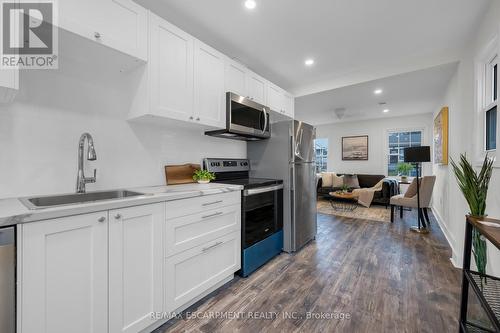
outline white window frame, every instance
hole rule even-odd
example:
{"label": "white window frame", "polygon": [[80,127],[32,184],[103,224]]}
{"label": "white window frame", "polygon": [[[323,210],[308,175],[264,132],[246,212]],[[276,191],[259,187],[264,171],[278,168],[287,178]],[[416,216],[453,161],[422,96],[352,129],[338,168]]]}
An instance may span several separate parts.
{"label": "white window frame", "polygon": [[[327,153],[326,158],[326,168],[325,172],[328,171],[329,159],[330,150],[329,139],[328,137],[319,137],[314,140],[314,141],[319,140],[326,140],[326,149]],[[314,157],[316,161],[316,146],[314,146],[314,152],[315,156]],[[322,172],[324,171],[319,171]]]}
{"label": "white window frame", "polygon": [[[384,130],[383,141],[385,153],[383,154],[385,155],[383,160],[384,162],[384,176],[388,176],[389,152],[389,134],[392,133],[408,132],[412,132],[421,131],[421,146],[425,146],[429,145],[427,135],[427,127],[416,127],[400,128],[388,128]],[[427,166],[422,165],[422,175],[427,174]],[[431,151],[431,160],[433,155]]]}
{"label": "white window frame", "polygon": [[[476,164],[481,166],[486,153],[491,157],[496,158],[495,167],[500,167],[497,156],[498,152],[498,145],[500,144],[499,123],[499,105],[500,91],[499,87],[500,47],[498,35],[496,35],[486,45],[476,57],[475,64],[475,81],[476,85],[475,98],[475,103],[476,107],[475,114],[475,119],[476,139],[474,143],[474,152]],[[497,124],[496,139],[497,149],[486,150],[486,112],[497,106]],[[494,90],[492,71],[495,64],[497,65],[497,99],[493,100]]]}

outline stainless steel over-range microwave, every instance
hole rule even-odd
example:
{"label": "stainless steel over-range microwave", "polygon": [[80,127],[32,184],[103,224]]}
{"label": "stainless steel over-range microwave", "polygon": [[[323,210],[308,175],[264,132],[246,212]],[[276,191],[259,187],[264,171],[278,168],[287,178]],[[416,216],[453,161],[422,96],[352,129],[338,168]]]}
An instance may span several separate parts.
{"label": "stainless steel over-range microwave", "polygon": [[240,96],[230,92],[226,92],[226,129],[205,132],[207,135],[231,139],[244,140],[248,141],[265,139],[271,137],[270,112],[270,108],[254,101],[247,97]]}

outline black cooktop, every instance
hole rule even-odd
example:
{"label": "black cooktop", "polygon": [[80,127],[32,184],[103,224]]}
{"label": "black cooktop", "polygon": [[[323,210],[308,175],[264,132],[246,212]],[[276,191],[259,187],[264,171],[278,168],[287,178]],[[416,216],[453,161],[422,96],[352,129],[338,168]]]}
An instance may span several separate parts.
{"label": "black cooktop", "polygon": [[278,184],[282,184],[284,182],[281,180],[272,179],[258,178],[243,178],[239,179],[217,179],[215,182],[228,184],[241,185],[246,189],[261,187],[274,185]]}

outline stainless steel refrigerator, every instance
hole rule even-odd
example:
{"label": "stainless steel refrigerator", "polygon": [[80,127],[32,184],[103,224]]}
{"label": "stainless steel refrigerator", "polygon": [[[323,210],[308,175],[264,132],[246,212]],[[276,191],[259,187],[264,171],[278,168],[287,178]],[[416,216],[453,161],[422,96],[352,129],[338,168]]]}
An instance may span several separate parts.
{"label": "stainless steel refrigerator", "polygon": [[310,241],[314,239],[317,231],[316,210],[316,180],[314,154],[315,127],[299,121],[291,120],[278,113],[271,112],[271,139],[247,143],[247,153],[251,163],[250,177],[274,178],[282,179],[284,183],[284,224],[283,228],[284,234],[284,251],[293,252],[297,251]]}

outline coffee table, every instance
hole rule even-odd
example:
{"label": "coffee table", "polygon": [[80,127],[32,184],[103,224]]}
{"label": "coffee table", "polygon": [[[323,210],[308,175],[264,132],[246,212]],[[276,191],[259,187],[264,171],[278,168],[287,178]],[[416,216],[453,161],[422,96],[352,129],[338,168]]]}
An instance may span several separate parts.
{"label": "coffee table", "polygon": [[[336,192],[329,192],[330,198],[330,203],[332,207],[335,211],[348,212],[352,212],[358,207],[357,202],[358,196],[351,192],[345,192],[340,191]],[[334,199],[341,199],[340,201],[332,200]]]}

